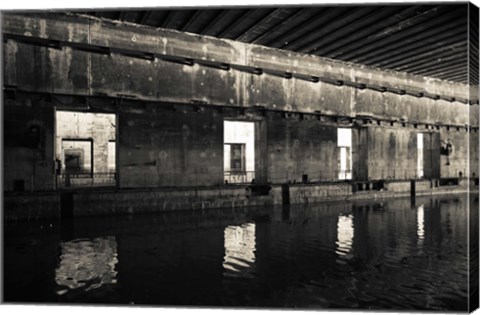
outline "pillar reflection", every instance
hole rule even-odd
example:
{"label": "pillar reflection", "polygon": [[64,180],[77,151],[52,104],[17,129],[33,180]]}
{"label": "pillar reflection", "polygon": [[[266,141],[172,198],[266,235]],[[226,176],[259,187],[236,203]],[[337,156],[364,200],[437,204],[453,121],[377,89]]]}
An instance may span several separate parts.
{"label": "pillar reflection", "polygon": [[425,234],[424,212],[424,206],[423,204],[419,206],[417,210],[417,243],[419,246],[423,246]]}
{"label": "pillar reflection", "polygon": [[337,246],[336,251],[337,255],[349,258],[352,256],[351,251],[352,251],[354,232],[353,219],[353,215],[341,215],[338,217],[337,232],[337,240],[336,244]]}
{"label": "pillar reflection", "polygon": [[55,292],[59,295],[63,295],[72,290],[80,288],[85,291],[88,291],[99,288],[103,285],[108,284],[115,284],[117,273],[114,266],[118,263],[117,252],[117,243],[115,237],[111,236],[107,237],[102,237],[91,240],[81,239],[60,243],[61,249],[61,253],[59,266],[55,269],[55,281],[61,287]]}

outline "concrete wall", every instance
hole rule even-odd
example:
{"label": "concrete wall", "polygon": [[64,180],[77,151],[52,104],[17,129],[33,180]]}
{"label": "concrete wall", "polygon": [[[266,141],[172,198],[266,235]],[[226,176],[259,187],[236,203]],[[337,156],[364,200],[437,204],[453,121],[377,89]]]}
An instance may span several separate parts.
{"label": "concrete wall", "polygon": [[[452,144],[453,148],[452,154],[448,156],[442,154],[440,158],[441,177],[460,177],[460,171],[463,177],[467,176],[468,172],[469,148],[470,135],[465,131],[465,127],[458,130],[454,127],[449,130],[443,129],[440,131],[441,139],[441,145],[444,146],[448,140]],[[474,155],[475,155],[475,145],[473,144],[471,148]],[[477,141],[472,141],[473,143]]]}
{"label": "concrete wall", "polygon": [[[120,187],[144,187],[222,185],[224,180],[223,141],[223,123],[225,119],[249,120],[258,123],[263,120],[267,128],[264,134],[256,135],[256,160],[266,159],[267,182],[272,183],[301,182],[303,173],[307,175],[309,181],[337,180],[338,174],[337,126],[325,124],[313,118],[284,117],[283,115],[271,113],[263,117],[244,115],[231,112],[221,113],[214,109],[207,107],[198,112],[193,107],[177,105],[177,110],[168,110],[164,108],[133,109],[121,108],[119,112],[119,161]],[[262,173],[262,168],[256,164],[255,173]]]}
{"label": "concrete wall", "polygon": [[308,175],[308,181],[333,180],[338,179],[338,158],[337,137],[337,128],[333,125],[327,125],[312,117],[300,118],[298,116],[286,118],[279,114],[268,115],[267,122],[268,156],[268,171],[269,181],[273,183],[302,182],[302,175]]}
{"label": "concrete wall", "polygon": [[193,189],[150,191],[112,192],[99,193],[95,194],[87,193],[79,193],[74,196],[74,216],[84,216],[118,214],[133,214],[153,212],[194,210],[217,208],[239,208],[249,206],[259,206],[272,205],[273,201],[272,196],[261,196],[251,197],[250,193],[243,187],[225,187],[221,189]]}
{"label": "concrete wall", "polygon": [[341,197],[347,198],[352,195],[352,185],[349,183],[343,183],[341,184],[310,185],[298,185],[290,187],[290,202],[293,204],[304,204],[313,203],[321,201],[330,200]]}
{"label": "concrete wall", "polygon": [[470,168],[469,172],[469,176],[473,177],[474,178],[478,178],[480,173],[479,166],[479,137],[478,130],[474,132],[469,134],[469,158],[470,156],[469,164]]}
{"label": "concrete wall", "polygon": [[[390,182],[386,183],[386,190],[390,191],[391,192],[402,193],[402,192],[406,193],[410,193],[411,189],[411,184],[410,182],[402,181],[399,181],[395,182]],[[424,180],[420,180],[415,182],[415,188],[416,192],[428,191],[431,189],[431,185],[430,181]]]}
{"label": "concrete wall", "polygon": [[[368,179],[372,180],[385,179],[411,179],[423,177],[429,178],[430,177],[436,178],[440,177],[440,139],[442,135],[439,131],[419,128],[389,127],[369,126],[366,139],[367,149]],[[417,134],[423,134],[423,175],[422,177],[417,166],[419,152],[417,145]],[[466,167],[466,161],[464,160],[460,164]],[[361,147],[357,152],[365,148]]]}
{"label": "concrete wall", "polygon": [[[286,114],[281,112],[244,111],[233,107],[218,110],[214,107],[173,104],[143,104],[132,102],[132,104],[120,104],[115,107],[118,117],[118,183],[120,188],[147,187],[204,186],[222,185],[224,181],[224,147],[223,124],[226,119],[253,121],[256,127],[255,137],[256,174],[263,174],[266,183],[302,182],[302,175],[307,175],[309,182],[338,180],[338,157],[337,128],[352,128],[353,180],[408,179],[417,177],[417,133],[424,133],[424,163],[425,177],[430,177],[428,169],[433,169],[432,177],[458,177],[461,170],[463,177],[467,174],[468,140],[473,140],[469,150],[472,163],[470,172],[474,173],[478,143],[474,142],[476,133],[467,133],[465,128],[435,129],[416,128],[370,124],[361,126],[321,120],[315,115]],[[24,105],[30,104],[32,96],[21,96],[28,98],[10,101],[5,108],[6,119],[5,191],[13,190],[13,179],[24,179],[28,190],[33,168],[33,151],[38,160],[35,171],[36,190],[50,190],[54,188],[53,121],[53,104],[38,100],[35,107]],[[29,148],[25,141],[32,120],[46,126],[45,140],[40,150]],[[449,138],[455,150],[448,158],[450,165],[447,165],[447,155],[440,155],[440,148]],[[111,125],[103,140],[114,137]],[[106,156],[108,151],[97,147],[93,151]],[[85,130],[100,130],[90,124]],[[108,101],[97,101],[108,108]],[[76,137],[77,133],[66,136]]]}
{"label": "concrete wall", "polygon": [[58,193],[52,192],[54,193],[48,193],[21,195],[9,195],[4,197],[3,211],[4,219],[8,221],[23,220],[55,219],[60,218],[61,205],[60,196]]}
{"label": "concrete wall", "polygon": [[4,145],[3,152],[4,162],[3,169],[4,167],[3,190],[8,191],[13,190],[15,181],[27,191],[34,190],[52,190],[54,187],[54,160],[53,156],[54,136],[54,115],[53,108],[42,101],[29,98],[21,100],[21,98],[15,102],[5,101],[3,111],[4,115]]}
{"label": "concrete wall", "polygon": [[370,180],[379,179],[385,179],[414,178],[416,175],[417,160],[416,143],[416,133],[406,128],[399,128],[397,129],[385,127],[370,127],[368,130],[368,177]]}
{"label": "concrete wall", "polygon": [[[352,127],[352,160],[354,180],[392,179],[416,177],[416,133],[426,132],[433,162],[425,166],[432,174],[447,177],[467,173],[468,140],[472,138],[464,128],[465,124],[478,125],[478,106],[432,99],[332,84],[279,76],[278,72],[316,76],[412,91],[418,91],[467,99],[469,91],[465,85],[377,69],[259,46],[178,32],[123,24],[114,24],[96,19],[58,14],[4,14],[4,34],[62,41],[69,45],[57,49],[38,46],[9,39],[4,45],[4,85],[17,88],[17,99],[5,105],[6,128],[5,189],[12,190],[14,178],[32,182],[26,189],[54,189],[53,106],[70,110],[83,106],[94,112],[98,106],[118,115],[118,183],[120,188],[192,186],[211,186],[223,184],[223,121],[228,118],[255,121],[255,170],[258,183],[300,181],[305,173],[311,181],[338,180],[337,127]],[[100,47],[129,49],[138,53],[150,53],[196,59],[194,66],[157,58],[152,61],[116,53],[107,54],[85,51],[68,46],[72,43]],[[22,140],[32,120],[45,127],[45,139],[40,149],[27,147]],[[446,156],[438,156],[438,144],[450,138],[455,149],[447,167]],[[216,69],[201,62],[224,62],[233,66],[227,70]],[[234,66],[257,67],[266,70],[260,76]],[[89,101],[79,105],[71,99],[86,97]],[[42,95],[54,95],[53,100],[43,101]],[[98,148],[95,152],[105,155],[106,149]],[[373,124],[363,123],[363,119],[374,120]],[[469,154],[474,161],[478,150]],[[389,120],[397,120],[392,127]]]}
{"label": "concrete wall", "polygon": [[160,187],[218,185],[223,184],[223,118],[218,112],[212,109],[207,109],[197,112],[191,107],[179,107],[178,110],[150,107],[143,110],[122,108],[119,113],[119,134],[118,145],[119,187]]}
{"label": "concrete wall", "polygon": [[[159,59],[150,61],[114,53],[108,55],[85,52],[69,47],[58,49],[38,47],[10,40],[4,45],[5,57],[5,84],[17,86],[19,89],[71,94],[85,94],[88,90],[92,95],[127,96],[147,100],[183,103],[196,100],[215,105],[250,106],[264,106],[268,109],[353,116],[364,115],[389,119],[405,119],[412,122],[438,123],[461,125],[468,123],[468,107],[461,103],[380,92],[368,89],[362,90],[346,85],[340,87],[324,82],[311,82],[296,78],[285,78],[269,73],[258,75],[232,68],[227,71],[196,64],[189,66]],[[418,91],[463,99],[468,98],[469,88],[465,85],[389,71],[381,71],[377,69],[313,56],[302,55],[276,49],[167,30],[123,24],[112,24],[95,19],[51,14],[35,14],[25,15],[5,14],[4,33],[84,44],[133,50],[142,53],[151,53],[196,59],[201,61],[220,62],[246,67],[255,67],[282,72],[323,77],[332,79],[407,90],[412,93]],[[34,60],[33,67],[21,67],[28,60]],[[39,82],[31,82],[32,77],[44,78]]]}

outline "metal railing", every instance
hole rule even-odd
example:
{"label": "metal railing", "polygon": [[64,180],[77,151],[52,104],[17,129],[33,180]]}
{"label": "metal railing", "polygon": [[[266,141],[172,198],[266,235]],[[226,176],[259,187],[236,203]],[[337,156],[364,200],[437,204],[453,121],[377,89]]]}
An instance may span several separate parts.
{"label": "metal railing", "polygon": [[280,172],[268,172],[268,181],[272,183],[276,183],[280,184],[287,183],[309,183],[328,182],[332,182],[350,180],[353,175],[351,170],[340,171],[333,169],[325,169],[312,172],[306,170],[302,171],[296,170],[291,170]]}
{"label": "metal railing", "polygon": [[[419,179],[429,179],[429,176],[419,177],[416,168],[402,169],[372,168],[362,174],[351,171],[339,171],[335,169],[326,169],[313,171],[293,169],[273,172],[268,170],[261,174],[257,171],[239,172],[225,172],[221,170],[214,171],[202,169],[186,172],[164,172],[160,173],[155,170],[150,171],[146,169],[142,172],[125,170],[120,174],[122,187],[143,187],[147,188],[166,187],[184,187],[221,185],[262,184],[303,184],[314,183],[368,180],[383,180],[387,181]],[[57,175],[57,189],[80,188],[113,187],[119,179],[115,172],[101,173],[65,174]],[[461,171],[452,169],[450,177],[446,171],[442,170],[442,177],[461,178],[467,176],[463,171],[461,176],[459,175]],[[428,170],[424,170],[424,174],[431,174]]]}
{"label": "metal railing", "polygon": [[255,171],[235,172],[224,171],[224,178],[225,184],[246,183],[253,183],[255,179]]}

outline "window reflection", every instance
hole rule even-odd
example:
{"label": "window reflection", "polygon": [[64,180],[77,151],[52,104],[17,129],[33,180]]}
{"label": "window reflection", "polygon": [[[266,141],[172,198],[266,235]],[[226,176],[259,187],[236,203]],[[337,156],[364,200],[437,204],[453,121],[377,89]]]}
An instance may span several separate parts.
{"label": "window reflection", "polygon": [[352,249],[354,232],[353,221],[353,216],[351,215],[346,216],[341,214],[338,218],[337,231],[337,248],[336,253],[340,256],[344,256],[349,257]]}
{"label": "window reflection", "polygon": [[418,244],[421,245],[423,244],[424,238],[424,206],[423,204],[419,206],[417,210],[417,228]]}
{"label": "window reflection", "polygon": [[253,269],[255,261],[255,249],[256,244],[255,235],[255,223],[247,223],[240,226],[229,226],[224,229],[224,237],[225,255],[223,265],[226,274],[233,276],[245,277],[249,277],[249,275]]}
{"label": "window reflection", "polygon": [[82,290],[87,291],[98,288],[105,284],[113,284],[117,283],[116,276],[115,266],[118,262],[117,255],[117,243],[115,237],[111,236],[107,237],[103,237],[90,240],[81,239],[60,243],[61,249],[60,263],[55,274],[55,280],[58,285],[63,287],[57,291],[57,295],[62,295],[73,289],[82,288]]}

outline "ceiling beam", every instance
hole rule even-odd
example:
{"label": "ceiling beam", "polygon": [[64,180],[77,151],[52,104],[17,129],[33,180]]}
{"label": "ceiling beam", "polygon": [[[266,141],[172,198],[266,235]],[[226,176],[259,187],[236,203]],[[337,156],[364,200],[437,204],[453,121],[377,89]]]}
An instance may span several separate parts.
{"label": "ceiling beam", "polygon": [[446,58],[453,56],[458,56],[458,58],[467,58],[467,52],[465,51],[460,52],[456,53],[452,53],[448,51],[442,53],[438,54],[433,58],[429,59],[424,59],[422,60],[409,62],[403,65],[395,67],[396,72],[397,71],[402,71],[404,72],[411,68],[424,65],[426,63],[434,62],[438,62],[438,60]]}
{"label": "ceiling beam", "polygon": [[[263,31],[263,32],[267,31],[271,23],[277,19],[281,19],[283,15],[290,15],[293,10],[293,12],[298,11],[293,9],[289,8],[284,8],[280,9],[275,9],[261,20],[250,27],[241,34],[235,38],[235,40],[249,42],[254,40],[259,37],[258,33]],[[251,39],[252,35],[254,37]]]}
{"label": "ceiling beam", "polygon": [[216,24],[222,19],[223,19],[226,14],[227,14],[229,10],[221,10],[213,20],[202,29],[199,32],[199,34],[207,35],[211,35],[209,33]]}
{"label": "ceiling beam", "polygon": [[412,25],[417,25],[421,24],[426,21],[430,20],[437,17],[443,13],[445,13],[450,10],[444,6],[435,6],[430,9],[419,14],[406,20],[400,22],[390,27],[384,29],[371,37],[374,40],[391,36],[393,34],[403,31],[403,30],[411,28]]}
{"label": "ceiling beam", "polygon": [[431,75],[427,75],[427,76],[432,77],[444,78],[448,78],[460,75],[463,75],[468,76],[466,69],[458,69],[456,70],[452,70],[435,74]]}
{"label": "ceiling beam", "polygon": [[167,13],[167,15],[163,21],[161,25],[162,28],[168,28],[168,24],[169,26],[171,19],[172,21],[174,14],[175,16],[175,11],[171,10],[170,9]]}
{"label": "ceiling beam", "polygon": [[454,82],[458,83],[467,84],[468,84],[468,79],[464,76],[460,75],[458,76],[452,76],[447,79],[442,79],[442,80]]}
{"label": "ceiling beam", "polygon": [[[459,76],[452,76],[448,78],[448,81],[459,82],[459,83],[468,84],[468,82],[467,77],[466,77],[462,75],[457,75]],[[445,78],[444,80],[446,80]],[[478,85],[478,82],[477,83]]]}
{"label": "ceiling beam", "polygon": [[342,51],[347,48],[349,44],[365,40],[368,36],[373,34],[377,32],[377,31],[395,24],[395,21],[402,20],[410,16],[422,7],[420,6],[411,6],[388,19],[383,20],[376,23],[367,27],[357,30],[354,34],[354,36],[346,36],[328,44],[313,51],[313,53],[323,56],[327,56],[331,53],[338,51]]}
{"label": "ceiling beam", "polygon": [[449,35],[452,31],[456,32],[462,24],[462,20],[457,20],[446,24],[441,27],[436,27],[432,29],[425,32],[419,32],[418,34],[404,38],[400,38],[394,42],[388,43],[375,49],[373,49],[369,52],[357,57],[352,61],[361,63],[365,59],[370,58],[374,58],[388,54],[392,51],[397,52],[404,49],[408,46],[408,49],[412,49],[412,45],[425,46],[424,41],[430,41],[431,38],[438,36]]}
{"label": "ceiling beam", "polygon": [[283,27],[287,25],[292,25],[295,20],[296,19],[297,19],[306,12],[306,9],[300,9],[285,20],[270,29],[265,33],[254,40],[250,43],[257,44],[263,44],[263,41],[269,37],[269,36],[277,31]]}
{"label": "ceiling beam", "polygon": [[454,71],[458,71],[460,70],[465,71],[466,74],[468,71],[468,69],[465,63],[462,64],[450,65],[448,65],[443,68],[435,70],[429,71],[430,70],[426,70],[421,73],[419,73],[419,75],[428,76],[433,76],[438,75],[444,73],[448,73]]}
{"label": "ceiling beam", "polygon": [[342,51],[339,53],[331,55],[332,58],[347,55],[355,51],[363,46],[373,43],[382,39],[387,38],[399,32],[412,26],[429,20],[428,19],[432,16],[438,15],[439,7],[437,6],[413,16],[399,22],[384,29],[383,28],[381,32],[377,32],[369,36],[361,42],[355,42],[347,47],[343,47]]}
{"label": "ceiling beam", "polygon": [[362,16],[358,19],[354,21],[345,23],[342,27],[337,28],[335,31],[328,33],[324,36],[319,36],[298,48],[297,51],[302,52],[314,53],[324,47],[328,47],[330,43],[335,42],[340,39],[355,37],[355,31],[362,29],[368,29],[370,25],[375,25],[380,20],[384,20],[398,10],[398,7],[394,6],[385,6],[387,7],[382,7],[374,11]]}
{"label": "ceiling beam", "polygon": [[118,20],[123,21],[125,20],[125,18],[127,11],[120,11],[119,14]]}
{"label": "ceiling beam", "polygon": [[306,45],[333,32],[334,32],[345,25],[352,23],[370,13],[374,10],[374,7],[358,7],[339,16],[336,11],[332,12],[328,17],[330,21],[326,21],[322,19],[318,19],[323,23],[311,30],[307,33],[291,41],[287,44],[280,47],[283,49],[297,51]]}
{"label": "ceiling beam", "polygon": [[436,58],[438,59],[424,61],[416,65],[411,65],[403,67],[404,71],[413,72],[417,71],[423,68],[433,66],[442,63],[458,60],[462,60],[467,58],[467,54],[465,52],[461,52],[461,53],[451,55],[451,54],[448,55],[444,57]]}
{"label": "ceiling beam", "polygon": [[[286,45],[286,43],[299,37],[313,29],[313,30],[318,29],[321,25],[325,24],[324,18],[329,14],[335,14],[334,9],[332,8],[322,8],[314,15],[310,17],[306,20],[297,25],[291,27],[288,31],[273,39],[265,43],[263,45],[279,48]],[[338,8],[346,12],[347,8]]]}
{"label": "ceiling beam", "polygon": [[[433,43],[421,45],[422,44],[412,45],[407,45],[410,49],[406,51],[402,50],[402,52],[397,54],[390,55],[387,53],[383,54],[378,58],[364,60],[361,62],[368,62],[368,64],[379,67],[393,63],[398,61],[403,60],[409,57],[418,55],[425,52],[437,50],[442,51],[446,46],[453,45],[458,42],[464,42],[467,40],[461,36],[453,36],[446,39],[442,39],[437,41]],[[465,51],[467,48],[465,46]]]}
{"label": "ceiling beam", "polygon": [[424,73],[436,71],[441,69],[445,69],[445,67],[450,66],[457,66],[461,64],[466,64],[466,59],[458,59],[451,62],[439,62],[435,61],[435,62],[432,66],[428,66],[420,68],[415,71],[407,71],[409,72],[417,75],[418,74],[422,74]]}
{"label": "ceiling beam", "polygon": [[205,10],[196,10],[194,14],[193,15],[182,28],[181,30],[184,31],[188,31],[189,27],[190,27],[197,21],[199,17]]}
{"label": "ceiling beam", "polygon": [[[368,44],[364,42],[360,43],[360,47],[356,47],[359,49],[354,49],[349,52],[336,55],[333,57],[345,60],[354,60],[362,56],[367,53],[376,51],[380,48],[382,48],[392,43],[395,43],[408,37],[426,31],[434,29],[440,25],[445,24],[451,21],[455,21],[457,17],[461,16],[463,12],[463,9],[458,9],[452,12],[448,12],[424,22],[418,25],[408,25],[411,27],[397,28],[393,28],[397,31],[386,36],[378,37],[376,36],[372,37],[367,40]],[[438,11],[435,11],[436,14]]]}
{"label": "ceiling beam", "polygon": [[447,52],[451,54],[460,52],[465,51],[466,53],[467,47],[467,40],[463,40],[444,47],[442,47],[429,51],[407,58],[392,63],[388,65],[388,68],[395,68],[409,63],[417,60],[421,60],[427,58],[438,58],[436,55],[443,52]]}
{"label": "ceiling beam", "polygon": [[217,36],[217,37],[224,38],[231,38],[229,37],[229,33],[233,30],[239,25],[245,22],[245,18],[246,19],[252,15],[255,11],[255,9],[248,9],[244,12],[237,18],[231,23],[223,30]]}
{"label": "ceiling beam", "polygon": [[136,22],[136,23],[144,25],[147,25],[148,20],[152,14],[152,10],[147,10],[149,11],[143,11],[143,14],[140,14]]}

